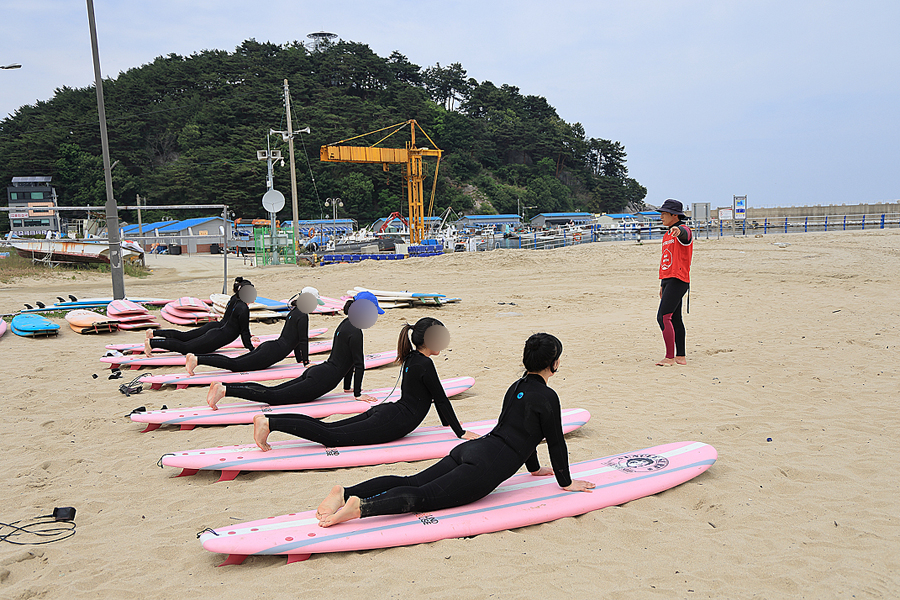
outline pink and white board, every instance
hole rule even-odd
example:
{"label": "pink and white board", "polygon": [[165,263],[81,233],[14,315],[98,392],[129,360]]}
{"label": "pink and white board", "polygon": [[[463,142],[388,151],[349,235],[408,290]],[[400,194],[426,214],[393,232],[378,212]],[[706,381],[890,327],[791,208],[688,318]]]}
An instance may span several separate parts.
{"label": "pink and white board", "polygon": [[[119,351],[125,353],[140,353],[144,351],[144,345],[142,344],[127,343],[129,344],[111,344],[105,346],[105,349]],[[267,334],[258,336],[260,342],[254,342],[254,346],[267,341],[277,339],[280,334]],[[328,331],[328,328],[319,328],[317,329],[310,329],[308,333],[309,338],[318,337]],[[234,348],[244,348],[240,336],[232,342],[222,347],[225,349]],[[154,351],[165,352],[165,349],[154,349]]]}
{"label": "pink and white board", "polygon": [[0,319],[0,337],[2,337],[6,332],[8,327],[6,322],[1,318]]}
{"label": "pink and white board", "polygon": [[126,322],[119,324],[119,329],[126,330],[132,330],[152,328],[160,328],[160,323],[152,319]]}
{"label": "pink and white board", "polygon": [[[308,368],[299,363],[276,365],[262,370],[246,372],[234,372],[223,370],[196,373],[193,377],[186,373],[167,375],[155,375],[141,379],[143,383],[150,383],[153,390],[159,389],[163,385],[173,385],[180,389],[184,389],[191,385],[208,385],[215,382],[228,383],[255,382],[283,379],[292,379],[298,377]],[[365,368],[370,369],[388,364],[396,360],[396,351],[389,351],[365,355]],[[315,365],[325,361],[312,362],[310,366]]]}
{"label": "pink and white board", "polygon": [[209,310],[209,306],[205,301],[195,297],[181,297],[168,303],[168,305],[181,310],[195,311],[202,312],[206,312]]}
{"label": "pink and white board", "polygon": [[149,315],[149,311],[143,306],[135,302],[128,300],[114,300],[107,305],[107,315],[113,317],[122,317],[138,315]]}
{"label": "pink and white board", "polygon": [[[125,367],[135,370],[145,367],[154,366],[184,366],[186,362],[186,355],[174,353],[166,353],[149,357],[131,358],[119,356],[105,356],[100,358],[101,362],[109,363],[111,369]],[[309,354],[315,354],[329,352],[333,345],[333,340],[325,340],[309,343]],[[215,352],[217,354],[231,358],[235,358],[248,352],[247,349]],[[292,358],[295,354],[291,352],[286,358]]]}
{"label": "pink and white board", "polygon": [[[403,438],[384,444],[328,448],[310,441],[293,441],[271,442],[271,450],[263,452],[255,444],[228,446],[176,452],[162,456],[161,463],[166,466],[182,468],[181,476],[193,475],[202,470],[221,470],[220,481],[231,481],[242,471],[281,471],[341,468],[426,460],[441,458],[466,440],[458,439],[451,428],[429,426],[418,428]],[[582,409],[568,409],[562,411],[562,430],[567,433],[583,426],[590,418],[589,412]],[[461,424],[464,430],[482,435],[489,433],[497,425],[497,418]]]}
{"label": "pink and white board", "polygon": [[[233,404],[220,403],[214,412],[208,405],[133,413],[130,418],[135,422],[149,424],[143,432],[152,431],[163,425],[178,425],[183,430],[190,430],[199,425],[227,425],[252,423],[253,417],[259,413],[276,414],[300,413],[315,418],[324,418],[334,415],[359,414],[380,403],[397,401],[401,395],[401,390],[397,388],[382,388],[374,390],[367,390],[368,394],[376,398],[378,402],[371,403],[355,400],[352,393],[334,392],[327,394],[316,400],[306,403],[273,406],[255,402],[244,402]],[[469,389],[476,381],[470,377],[459,377],[440,380],[448,397],[452,397]]]}
{"label": "pink and white board", "polygon": [[181,325],[195,325],[217,320],[218,316],[211,313],[189,312],[178,312],[170,307],[170,305],[166,305],[161,310],[161,314],[164,319],[174,324]]}
{"label": "pink and white board", "polygon": [[619,505],[675,487],[705,472],[717,460],[717,452],[712,446],[699,442],[678,442],[571,464],[571,478],[591,481],[597,485],[591,493],[561,490],[553,476],[535,477],[527,473],[513,476],[484,498],[468,505],[421,514],[404,514],[357,519],[320,529],[313,510],[242,523],[203,532],[199,538],[205,550],[230,555],[223,564],[240,564],[249,555],[287,555],[289,563],[305,560],[313,554],[352,551],[401,546],[479,535],[572,517],[610,506]]}

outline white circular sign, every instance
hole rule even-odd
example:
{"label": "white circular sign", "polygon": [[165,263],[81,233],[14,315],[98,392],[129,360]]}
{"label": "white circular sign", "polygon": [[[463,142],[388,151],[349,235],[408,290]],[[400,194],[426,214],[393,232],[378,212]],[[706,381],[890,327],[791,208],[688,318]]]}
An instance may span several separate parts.
{"label": "white circular sign", "polygon": [[281,192],[274,189],[271,189],[266,192],[262,198],[262,206],[269,212],[276,213],[284,207],[285,203],[285,197]]}

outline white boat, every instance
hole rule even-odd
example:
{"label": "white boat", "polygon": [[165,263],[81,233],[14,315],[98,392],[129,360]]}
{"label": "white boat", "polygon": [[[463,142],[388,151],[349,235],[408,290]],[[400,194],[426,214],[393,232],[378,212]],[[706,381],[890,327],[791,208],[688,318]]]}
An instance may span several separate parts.
{"label": "white boat", "polygon": [[[105,239],[77,240],[69,239],[45,239],[11,238],[6,242],[14,248],[20,256],[54,263],[110,263],[109,256],[109,241]],[[123,261],[132,262],[141,260],[144,253],[140,245],[133,241],[124,240],[120,242]]]}

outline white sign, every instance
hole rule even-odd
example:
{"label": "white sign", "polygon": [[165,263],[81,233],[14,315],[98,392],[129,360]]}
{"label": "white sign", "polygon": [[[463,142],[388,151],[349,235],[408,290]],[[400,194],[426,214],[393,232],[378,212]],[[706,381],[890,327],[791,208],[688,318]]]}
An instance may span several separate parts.
{"label": "white sign", "polygon": [[29,216],[27,212],[23,213],[16,213],[10,212],[9,214],[9,218],[12,219],[19,219],[28,218]]}
{"label": "white sign", "polygon": [[747,196],[738,196],[733,196],[734,220],[742,220],[746,219]]}
{"label": "white sign", "polygon": [[720,208],[718,212],[718,216],[719,220],[733,220],[734,214],[732,209]]}

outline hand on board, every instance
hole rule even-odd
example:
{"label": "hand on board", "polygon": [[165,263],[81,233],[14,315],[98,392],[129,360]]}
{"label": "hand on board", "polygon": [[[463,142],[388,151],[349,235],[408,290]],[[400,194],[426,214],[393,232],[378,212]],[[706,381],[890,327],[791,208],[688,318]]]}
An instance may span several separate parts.
{"label": "hand on board", "polygon": [[550,467],[541,467],[536,471],[530,473],[534,476],[547,476],[554,475],[554,470]]}
{"label": "hand on board", "polygon": [[576,492],[590,492],[595,486],[595,484],[591,482],[582,480],[573,480],[571,484],[563,489],[567,491]]}
{"label": "hand on board", "polygon": [[252,336],[251,338],[251,342],[255,343],[259,343],[260,342],[260,338],[257,336]]}

